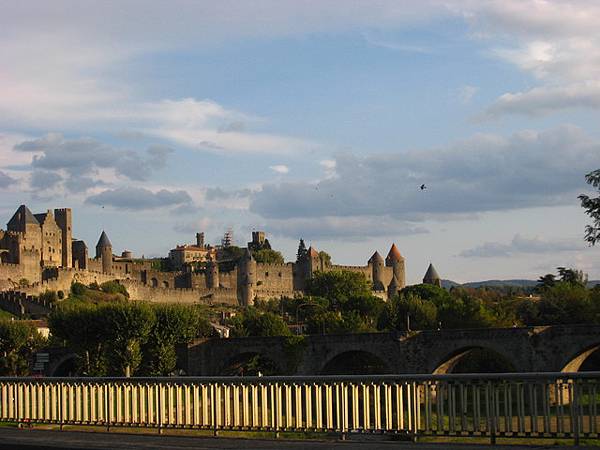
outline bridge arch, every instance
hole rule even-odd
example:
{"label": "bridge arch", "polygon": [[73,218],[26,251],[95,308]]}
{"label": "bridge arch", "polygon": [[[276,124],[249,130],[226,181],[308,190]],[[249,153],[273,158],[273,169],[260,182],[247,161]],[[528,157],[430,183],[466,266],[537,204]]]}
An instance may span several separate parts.
{"label": "bridge arch", "polygon": [[479,346],[469,346],[457,349],[443,357],[435,366],[432,374],[465,373],[501,373],[514,372],[518,371],[516,365],[510,358],[496,350],[487,347]]}
{"label": "bridge arch", "polygon": [[339,353],[328,360],[323,366],[320,371],[320,375],[364,375],[385,374],[393,372],[390,367],[382,358],[371,352],[363,350],[350,350]]}
{"label": "bridge arch", "polygon": [[278,363],[268,356],[263,353],[252,351],[239,353],[228,359],[221,368],[218,375],[225,376],[239,376],[276,375],[283,375],[284,373]]}
{"label": "bridge arch", "polygon": [[588,346],[574,354],[570,355],[567,361],[562,365],[561,372],[575,372],[595,370],[600,370],[600,347],[600,341],[599,343]]}
{"label": "bridge arch", "polygon": [[77,362],[77,355],[74,353],[69,353],[61,357],[48,368],[48,376],[54,377],[65,376],[72,376],[76,374]]}

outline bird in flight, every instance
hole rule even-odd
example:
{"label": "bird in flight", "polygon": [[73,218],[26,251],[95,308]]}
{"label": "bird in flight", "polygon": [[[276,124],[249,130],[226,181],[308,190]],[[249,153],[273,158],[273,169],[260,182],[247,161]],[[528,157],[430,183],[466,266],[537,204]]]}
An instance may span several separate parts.
{"label": "bird in flight", "polygon": [[427,189],[426,185],[424,184],[423,183],[420,187],[421,190],[423,190]]}

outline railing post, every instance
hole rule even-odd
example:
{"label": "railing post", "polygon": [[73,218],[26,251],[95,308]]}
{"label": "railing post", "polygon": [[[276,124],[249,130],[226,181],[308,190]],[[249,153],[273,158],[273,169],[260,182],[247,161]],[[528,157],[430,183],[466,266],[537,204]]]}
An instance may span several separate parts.
{"label": "railing post", "polygon": [[492,380],[487,383],[489,387],[488,392],[488,399],[490,414],[490,441],[491,445],[496,445],[496,429],[497,423],[495,399],[496,398],[496,394],[495,390],[496,388]]}
{"label": "railing post", "polygon": [[575,446],[580,446],[580,418],[579,397],[579,393],[578,384],[577,380],[572,380],[572,392],[573,392],[571,405],[572,415],[572,424],[574,436],[574,442]]}

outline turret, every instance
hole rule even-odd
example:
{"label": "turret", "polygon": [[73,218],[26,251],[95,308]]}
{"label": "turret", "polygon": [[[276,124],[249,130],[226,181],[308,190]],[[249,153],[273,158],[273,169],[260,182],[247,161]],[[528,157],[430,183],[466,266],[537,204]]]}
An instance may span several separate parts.
{"label": "turret", "polygon": [[368,264],[371,265],[372,271],[373,289],[377,291],[381,291],[386,290],[383,283],[384,261],[380,254],[376,251],[368,261]]}
{"label": "turret", "polygon": [[72,212],[70,208],[63,208],[61,209],[55,209],[54,214],[56,223],[61,230],[62,236],[61,240],[62,250],[62,267],[73,267],[72,238]]}
{"label": "turret", "polygon": [[434,285],[440,287],[441,287],[441,279],[439,275],[433,265],[430,262],[430,264],[425,275],[423,279],[423,283],[426,284]]}
{"label": "turret", "polygon": [[388,299],[392,299],[395,295],[399,294],[398,293],[401,288],[397,278],[395,274],[394,273],[392,279],[388,285],[387,294]]}
{"label": "turret", "polygon": [[105,231],[102,231],[101,235],[98,242],[96,246],[96,259],[100,258],[102,262],[102,271],[105,273],[112,273],[112,262],[113,256],[112,249],[112,245]]}
{"label": "turret", "polygon": [[399,289],[403,289],[405,286],[405,260],[398,249],[394,243],[392,245],[385,260],[385,265],[388,267],[392,267],[393,273],[396,278],[399,285]]}
{"label": "turret", "polygon": [[209,256],[207,264],[207,280],[209,289],[215,289],[219,288],[220,283],[219,278],[219,270],[218,263]]}
{"label": "turret", "polygon": [[254,304],[254,291],[257,280],[257,266],[256,261],[253,257],[249,249],[246,250],[241,260],[240,269],[240,274],[241,298],[243,306],[250,306]]}
{"label": "turret", "polygon": [[322,270],[322,267],[320,259],[319,252],[312,246],[310,246],[307,252],[308,274],[308,278],[311,278],[313,273],[316,271]]}

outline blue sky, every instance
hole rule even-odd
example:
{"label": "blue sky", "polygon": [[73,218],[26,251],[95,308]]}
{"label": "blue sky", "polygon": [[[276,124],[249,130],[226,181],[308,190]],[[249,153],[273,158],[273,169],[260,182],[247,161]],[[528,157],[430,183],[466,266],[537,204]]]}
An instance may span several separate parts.
{"label": "blue sky", "polygon": [[192,241],[195,231],[205,231],[210,242],[217,243],[226,228],[233,227],[238,245],[247,242],[251,229],[265,229],[274,245],[292,260],[300,237],[331,254],[339,264],[363,264],[376,249],[384,253],[394,241],[407,259],[408,282],[418,282],[431,260],[443,277],[463,281],[493,278],[534,278],[559,266],[577,267],[600,279],[600,252],[582,241],[586,217],[578,204],[577,195],[588,190],[582,176],[600,166],[600,133],[597,126],[600,106],[600,37],[595,29],[600,18],[600,2],[531,0],[475,1],[253,1],[89,2],[60,0],[50,3],[0,0],[0,214],[7,220],[21,202],[35,211],[64,206],[74,209],[75,233],[92,247],[104,228],[118,251],[128,248],[138,255],[165,255],[175,244]]}

